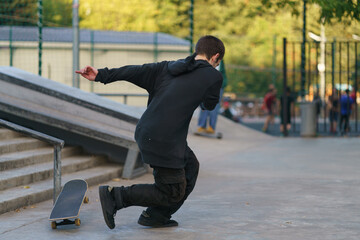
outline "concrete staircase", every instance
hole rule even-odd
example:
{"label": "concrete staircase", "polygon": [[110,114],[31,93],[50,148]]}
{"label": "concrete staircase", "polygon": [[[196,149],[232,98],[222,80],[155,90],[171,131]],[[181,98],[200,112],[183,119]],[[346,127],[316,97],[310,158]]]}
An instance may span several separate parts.
{"label": "concrete staircase", "polygon": [[[53,147],[48,144],[32,138],[26,137],[18,133],[0,127],[0,214],[40,202],[46,200],[52,199],[53,195]],[[89,185],[94,185],[120,176],[123,167],[118,164],[109,163],[106,157],[90,155],[83,153],[81,148],[75,147],[66,147],[61,151],[62,169],[62,185],[72,179],[83,179],[87,181]]]}

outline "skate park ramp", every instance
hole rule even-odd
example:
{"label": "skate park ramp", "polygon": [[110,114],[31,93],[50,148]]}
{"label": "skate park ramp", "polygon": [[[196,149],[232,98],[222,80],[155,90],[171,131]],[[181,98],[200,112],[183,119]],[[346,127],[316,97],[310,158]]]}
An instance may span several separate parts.
{"label": "skate park ramp", "polygon": [[133,136],[136,125],[143,111],[139,108],[129,106],[106,99],[95,94],[83,91],[24,71],[13,67],[0,67],[0,118],[20,125],[64,140],[66,145],[80,146],[90,153],[107,155],[110,160],[117,162],[124,163],[128,149],[138,150]]}

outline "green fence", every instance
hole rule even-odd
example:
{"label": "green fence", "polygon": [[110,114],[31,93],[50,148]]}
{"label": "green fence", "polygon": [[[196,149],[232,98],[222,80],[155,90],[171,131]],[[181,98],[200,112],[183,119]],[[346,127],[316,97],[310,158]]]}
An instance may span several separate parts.
{"label": "green fence", "polygon": [[[54,4],[64,4],[65,1],[50,0],[46,1],[36,0],[2,0],[0,4],[0,66],[11,66],[72,86],[73,36],[72,23],[60,18],[72,11],[71,3],[61,8],[54,8]],[[173,60],[187,56],[189,52],[189,42],[164,33],[99,31],[80,29],[80,66],[91,65],[97,68],[107,67],[111,68],[131,64],[140,64],[165,60]],[[94,85],[86,80],[80,79],[80,86],[82,90],[106,94],[111,98],[122,102],[126,99],[128,104],[135,105],[146,105],[146,98],[138,96],[147,93],[140,89],[124,82],[114,85],[110,88],[98,83]],[[128,95],[129,97],[117,97],[113,94]],[[53,12],[57,9],[63,12]]]}

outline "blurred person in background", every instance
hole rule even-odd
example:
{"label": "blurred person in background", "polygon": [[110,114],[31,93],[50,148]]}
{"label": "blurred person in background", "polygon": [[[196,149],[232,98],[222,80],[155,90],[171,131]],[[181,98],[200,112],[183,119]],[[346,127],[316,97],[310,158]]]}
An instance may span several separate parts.
{"label": "blurred person in background", "polygon": [[[220,101],[217,105],[214,110],[208,111],[210,110],[200,110],[200,115],[198,121],[198,130],[196,130],[200,133],[204,133],[215,134],[216,128],[217,119],[219,112],[221,99],[225,88],[227,84],[227,80],[225,68],[224,64],[224,60],[222,60],[217,68],[217,70],[219,70],[223,77],[223,82],[220,93]],[[209,124],[208,128],[207,124]]]}
{"label": "blurred person in background", "polygon": [[[349,95],[349,89],[346,89],[344,95],[343,93],[340,99],[340,129],[341,135],[347,134],[350,130],[350,124],[349,120],[351,113],[352,106],[354,102],[354,101]],[[344,128],[342,127],[343,125],[344,122]]]}
{"label": "blurred person in background", "polygon": [[268,130],[269,124],[274,124],[274,120],[276,109],[276,94],[277,92],[273,84],[270,84],[269,87],[268,91],[264,97],[263,104],[261,108],[266,112],[266,117],[264,125],[262,129],[263,132],[267,132]]}

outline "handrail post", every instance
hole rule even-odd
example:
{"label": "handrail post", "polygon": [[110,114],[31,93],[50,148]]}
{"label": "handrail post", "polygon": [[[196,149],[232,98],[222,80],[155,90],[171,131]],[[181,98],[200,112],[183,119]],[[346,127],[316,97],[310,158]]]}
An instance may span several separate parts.
{"label": "handrail post", "polygon": [[54,145],[54,184],[53,203],[55,204],[57,197],[59,194],[61,190],[61,146],[59,145]]}

